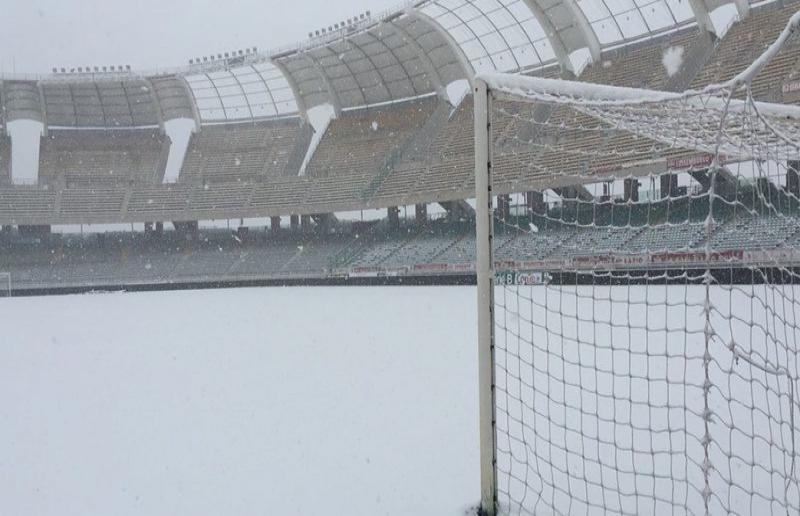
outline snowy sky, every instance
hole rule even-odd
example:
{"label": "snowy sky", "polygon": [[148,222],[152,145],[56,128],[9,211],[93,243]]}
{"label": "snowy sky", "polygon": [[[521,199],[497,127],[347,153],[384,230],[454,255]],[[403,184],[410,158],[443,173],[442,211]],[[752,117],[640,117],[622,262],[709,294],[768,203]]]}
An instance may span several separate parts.
{"label": "snowy sky", "polygon": [[144,70],[185,65],[191,58],[255,46],[263,50],[297,42],[306,38],[309,31],[330,25],[368,10],[375,13],[398,5],[398,0],[304,0],[298,3],[275,0],[236,0],[232,2],[211,0],[0,0],[3,28],[0,32],[0,73],[48,73],[54,67],[130,65],[135,69]]}

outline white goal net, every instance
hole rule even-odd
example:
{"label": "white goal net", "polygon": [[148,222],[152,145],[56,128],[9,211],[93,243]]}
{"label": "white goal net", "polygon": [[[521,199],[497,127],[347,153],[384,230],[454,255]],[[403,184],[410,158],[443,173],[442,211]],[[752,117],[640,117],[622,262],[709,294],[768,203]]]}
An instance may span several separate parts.
{"label": "white goal net", "polygon": [[750,68],[727,83],[684,93],[667,93],[516,76],[481,76],[475,91],[478,267],[481,369],[482,508],[486,513],[541,514],[800,514],[799,424],[800,320],[800,107],[754,100],[751,83],[793,34],[800,20],[797,15],[778,41]]}

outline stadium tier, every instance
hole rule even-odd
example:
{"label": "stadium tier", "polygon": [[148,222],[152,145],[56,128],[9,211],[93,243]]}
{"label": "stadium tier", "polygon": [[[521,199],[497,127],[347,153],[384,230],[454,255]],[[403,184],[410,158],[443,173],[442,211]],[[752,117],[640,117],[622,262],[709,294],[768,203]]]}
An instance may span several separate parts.
{"label": "stadium tier", "polygon": [[[195,66],[177,74],[143,76],[132,74],[66,74],[36,81],[2,80],[2,100],[6,120],[32,119],[45,122],[48,130],[41,142],[38,189],[11,185],[9,140],[0,141],[0,187],[5,197],[38,199],[30,208],[23,201],[2,207],[0,223],[7,225],[103,222],[141,222],[329,213],[364,208],[458,201],[473,196],[472,95],[450,106],[442,84],[467,77],[479,68],[509,69],[501,54],[461,55],[434,25],[441,22],[448,30],[467,30],[476,43],[485,43],[479,33],[452,20],[431,1],[419,8],[354,31],[352,46],[361,50],[334,63],[336,42],[310,41],[311,54],[287,53],[266,63],[239,68],[230,65],[201,76]],[[605,84],[677,91],[726,79],[749,64],[771,42],[800,3],[766,3],[743,13],[720,38],[685,15],[678,16],[676,26],[631,38],[604,32],[611,18],[593,14],[589,23],[602,37],[595,56],[576,79]],[[663,146],[621,132],[606,134],[589,129],[589,116],[567,108],[519,113],[512,106],[495,121],[495,136],[505,147],[519,149],[496,160],[497,193],[521,193],[539,189],[542,170],[562,169],[565,176],[576,170],[615,176],[681,170],[699,158],[694,152]],[[755,80],[753,91],[769,100],[792,102],[799,88],[795,36]],[[177,176],[180,186],[162,184],[169,152],[180,153],[157,126],[178,118],[194,119],[196,125]],[[529,146],[524,143],[556,122],[576,129],[565,134],[575,141],[567,154],[553,152],[547,145]],[[310,145],[313,131],[303,111],[325,102],[326,93],[337,112],[316,146]],[[539,61],[520,68],[526,74],[548,77],[573,77],[571,67],[541,53]],[[588,157],[598,144],[616,150],[602,157]],[[304,88],[300,104],[289,100],[296,88]],[[426,52],[416,60],[409,57],[414,52]],[[546,124],[531,124],[529,120],[547,120]],[[566,29],[554,23],[559,36]]]}
{"label": "stadium tier", "polygon": [[[252,230],[243,234],[219,229],[201,229],[195,239],[171,230],[162,234],[115,233],[84,235],[24,235],[0,234],[1,268],[11,274],[14,289],[48,289],[73,287],[175,283],[207,283],[231,281],[394,276],[432,277],[473,274],[475,261],[474,224],[438,220],[420,226],[412,224],[394,228],[383,222],[368,225],[340,224],[335,232],[290,230],[279,233]],[[620,270],[636,270],[645,256],[657,257],[662,269],[699,266],[707,243],[714,252],[725,253],[726,261],[719,267],[733,267],[759,260],[758,253],[785,245],[800,251],[800,214],[789,216],[738,216],[722,222],[709,237],[704,222],[663,223],[646,226],[576,227],[572,224],[544,225],[537,232],[500,231],[496,237],[496,260],[506,268],[546,268],[592,260],[606,268],[611,257],[625,258],[614,267]]]}
{"label": "stadium tier", "polygon": [[[720,41],[711,57],[692,83],[692,87],[701,87],[729,79],[752,63],[775,39],[785,26],[787,21],[798,9],[797,2],[786,2],[782,8],[768,5],[753,10],[749,16],[734,24]],[[799,80],[798,73],[797,51],[800,44],[800,39],[795,33],[777,55],[753,81],[753,94],[760,100],[778,102],[798,102],[798,89],[791,86]]]}
{"label": "stadium tier", "polygon": [[0,186],[11,184],[11,141],[10,137],[2,132],[2,128],[0,128]]}
{"label": "stadium tier", "polygon": [[156,129],[103,130],[59,130],[51,129],[47,136],[42,137],[40,148],[39,184],[59,188],[124,186],[134,184],[162,184],[170,143],[169,138]]}
{"label": "stadium tier", "polygon": [[298,117],[280,120],[236,125],[217,125],[205,126],[200,132],[192,134],[189,145],[179,177],[179,182],[207,184],[235,182],[244,183],[264,182],[280,177],[290,177],[298,174],[312,135],[310,126],[303,123]]}

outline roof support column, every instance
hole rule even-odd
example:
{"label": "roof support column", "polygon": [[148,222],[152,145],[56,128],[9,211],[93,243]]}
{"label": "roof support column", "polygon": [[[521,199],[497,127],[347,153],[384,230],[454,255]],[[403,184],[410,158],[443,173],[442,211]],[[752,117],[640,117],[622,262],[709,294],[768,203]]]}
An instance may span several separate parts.
{"label": "roof support column", "polygon": [[[39,101],[40,105],[42,122],[43,126],[42,135],[46,137],[49,136],[47,117],[46,103],[45,99],[44,88],[41,81],[39,81],[36,86],[39,93]],[[6,124],[8,122],[6,119]],[[5,104],[2,105],[5,106]]]}
{"label": "roof support column", "polygon": [[699,27],[704,31],[714,34],[716,33],[715,28],[710,16],[705,0],[689,0],[690,6],[693,12]]}
{"label": "roof support column", "polygon": [[586,47],[589,51],[592,58],[593,62],[599,62],[601,55],[601,46],[596,33],[584,13],[578,5],[576,0],[561,0],[563,4],[569,9],[576,24],[578,29],[583,36]]}
{"label": "roof support column", "polygon": [[307,113],[307,109],[305,102],[296,82],[284,65],[277,60],[270,59],[268,62],[277,68],[286,80],[294,96],[298,111],[301,117],[304,121],[308,121]]}
{"label": "roof support column", "polygon": [[341,113],[342,108],[339,94],[335,89],[330,79],[323,68],[316,59],[309,54],[304,54],[304,57],[309,60],[313,67],[322,79],[328,92],[335,115],[337,118]]}
{"label": "roof support column", "polygon": [[[165,124],[164,115],[161,104],[156,93],[155,88],[152,82],[149,78],[142,78],[148,89],[148,93],[151,98],[153,103],[156,107],[156,111],[159,123],[159,127],[162,132],[165,132]],[[133,119],[133,112],[131,109],[131,115]]]}
{"label": "roof support column", "polygon": [[195,132],[200,132],[201,128],[201,118],[199,113],[199,109],[195,95],[193,90],[184,76],[178,75],[179,80],[181,81],[191,96],[191,105],[193,116],[195,123]]}
{"label": "roof support column", "polygon": [[749,15],[750,11],[750,5],[748,0],[734,0],[735,5],[739,14],[740,20],[745,18]]}
{"label": "roof support column", "polygon": [[543,29],[548,40],[563,71],[575,72],[566,47],[561,39],[555,26],[536,0],[523,0],[528,7]]}

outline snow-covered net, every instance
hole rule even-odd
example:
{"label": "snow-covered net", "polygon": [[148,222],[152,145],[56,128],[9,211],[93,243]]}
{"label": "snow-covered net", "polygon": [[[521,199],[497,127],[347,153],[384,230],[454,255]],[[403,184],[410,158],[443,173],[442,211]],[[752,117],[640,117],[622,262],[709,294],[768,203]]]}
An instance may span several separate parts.
{"label": "snow-covered net", "polygon": [[497,282],[494,292],[494,375],[497,506],[502,514],[800,514],[800,400],[797,392],[800,364],[800,108],[755,100],[749,85],[800,24],[796,15],[779,40],[752,66],[727,83],[684,93],[665,93],[505,75],[483,76],[489,88],[490,176],[495,203],[492,255]]}

